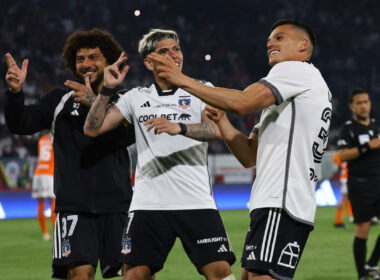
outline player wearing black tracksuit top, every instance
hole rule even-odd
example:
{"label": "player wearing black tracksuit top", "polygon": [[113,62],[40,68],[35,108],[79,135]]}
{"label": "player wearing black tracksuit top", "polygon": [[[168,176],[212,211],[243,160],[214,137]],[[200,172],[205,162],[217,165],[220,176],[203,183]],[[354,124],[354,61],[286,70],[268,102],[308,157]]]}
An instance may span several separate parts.
{"label": "player wearing black tracksuit top", "polygon": [[[51,129],[53,134],[53,143],[55,159],[54,172],[54,187],[56,198],[56,204],[57,220],[54,233],[53,256],[53,277],[65,279],[67,271],[66,264],[79,260],[88,262],[96,267],[99,254],[103,276],[113,277],[120,267],[114,257],[109,256],[108,252],[112,250],[120,251],[120,245],[121,235],[132,195],[132,191],[130,183],[130,157],[126,147],[134,142],[134,132],[133,127],[121,127],[99,138],[91,138],[84,135],[83,126],[90,107],[75,101],[68,90],[56,89],[46,94],[42,95],[38,104],[24,106],[24,96],[23,92],[15,93],[8,91],[6,95],[4,112],[7,125],[10,132],[16,134],[33,134],[44,129]],[[119,95],[114,95],[109,102],[116,102]],[[96,241],[89,237],[91,233],[97,235]],[[99,227],[108,230],[96,232]],[[109,245],[112,241],[115,246],[114,250]],[[97,242],[100,240],[111,240],[107,242]],[[123,224],[119,228],[116,224]]]}

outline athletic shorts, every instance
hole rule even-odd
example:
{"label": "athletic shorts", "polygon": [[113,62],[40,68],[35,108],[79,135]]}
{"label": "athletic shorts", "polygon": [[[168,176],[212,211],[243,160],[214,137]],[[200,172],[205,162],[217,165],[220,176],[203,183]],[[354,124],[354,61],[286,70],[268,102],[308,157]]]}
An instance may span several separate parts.
{"label": "athletic shorts", "polygon": [[127,215],[127,213],[97,214],[70,212],[60,212],[57,214],[54,232],[53,257],[53,271],[52,278],[67,279],[68,266],[77,263],[90,264],[96,269],[99,259],[103,278],[109,278],[121,275],[120,250],[120,244]]}
{"label": "athletic shorts", "polygon": [[32,189],[32,198],[55,198],[54,192],[53,181],[53,176],[49,175],[35,175],[33,176]]}
{"label": "athletic shorts", "polygon": [[201,209],[199,210],[174,210],[158,211],[138,210],[129,213],[122,241],[122,262],[131,266],[144,265],[149,266],[152,275],[162,269],[168,255],[174,244],[177,236],[181,241],[184,248],[191,261],[196,267],[199,273],[203,266],[212,262],[221,261],[227,261],[231,266],[236,260],[232,248],[218,211],[211,209]]}
{"label": "athletic shorts", "polygon": [[293,279],[295,271],[300,259],[310,232],[313,228],[312,226],[298,222],[291,218],[283,209],[277,208],[260,208],[252,211],[250,215],[251,217],[250,227],[248,231],[241,259],[242,265],[248,271],[264,275],[269,275],[277,279]]}
{"label": "athletic shorts", "polygon": [[372,217],[376,216],[380,216],[380,178],[358,177],[350,176],[348,182],[348,194],[352,207],[354,218],[354,223],[361,223],[370,221]]}

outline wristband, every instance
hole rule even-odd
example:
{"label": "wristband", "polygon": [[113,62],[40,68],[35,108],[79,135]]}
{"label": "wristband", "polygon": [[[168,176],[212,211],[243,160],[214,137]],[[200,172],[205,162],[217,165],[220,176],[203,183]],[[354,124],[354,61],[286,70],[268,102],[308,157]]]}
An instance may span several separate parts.
{"label": "wristband", "polygon": [[100,94],[104,96],[112,96],[115,92],[115,90],[107,87],[105,86],[103,86],[100,91]]}
{"label": "wristband", "polygon": [[180,127],[181,131],[178,133],[185,136],[187,132],[187,127],[186,125],[182,123],[178,123],[178,124]]}
{"label": "wristband", "polygon": [[368,152],[370,148],[368,142],[367,143],[360,145],[359,144],[358,150],[359,148],[359,153],[362,154],[366,153]]}

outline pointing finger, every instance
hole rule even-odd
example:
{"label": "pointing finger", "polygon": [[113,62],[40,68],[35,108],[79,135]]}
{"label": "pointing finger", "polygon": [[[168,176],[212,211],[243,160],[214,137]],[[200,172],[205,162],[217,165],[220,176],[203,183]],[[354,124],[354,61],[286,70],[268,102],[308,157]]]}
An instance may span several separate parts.
{"label": "pointing finger", "polygon": [[6,53],[5,55],[6,61],[8,68],[9,68],[13,67],[16,63],[14,59],[10,53]]}
{"label": "pointing finger", "polygon": [[90,77],[89,76],[85,76],[85,84],[87,88],[91,88],[90,79]]}
{"label": "pointing finger", "polygon": [[27,73],[28,63],[29,65],[29,60],[28,59],[24,59],[23,63],[22,64],[22,72],[23,72]]}

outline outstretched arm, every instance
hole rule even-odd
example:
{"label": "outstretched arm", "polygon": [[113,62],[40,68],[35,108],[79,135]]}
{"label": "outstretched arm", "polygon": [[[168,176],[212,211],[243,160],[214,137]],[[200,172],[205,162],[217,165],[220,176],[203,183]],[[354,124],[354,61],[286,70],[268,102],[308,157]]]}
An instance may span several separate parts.
{"label": "outstretched arm", "polygon": [[160,77],[177,86],[189,92],[211,105],[226,111],[230,111],[240,115],[244,115],[269,106],[275,104],[276,100],[274,95],[268,87],[260,83],[255,83],[248,87],[243,91],[224,88],[212,87],[203,84],[184,75],[176,65],[174,62],[166,58],[155,53],[151,53],[147,58],[154,61],[159,65],[157,68]]}
{"label": "outstretched arm", "polygon": [[201,123],[191,124],[182,124],[182,126],[185,126],[185,131],[182,130],[180,124],[171,122],[165,118],[157,118],[151,119],[145,122],[144,125],[147,126],[147,131],[154,129],[155,134],[167,133],[171,135],[183,134],[185,136],[191,138],[195,140],[208,142],[209,141],[221,139],[221,136],[218,128],[216,124],[207,117],[206,110],[202,110],[202,119]]}
{"label": "outstretched arm", "polygon": [[121,84],[125,77],[128,71],[128,66],[124,66],[120,72],[120,65],[124,63],[127,59],[125,53],[123,52],[117,61],[104,69],[104,85],[97,97],[88,114],[84,126],[84,134],[91,137],[95,137],[114,129],[122,124],[124,120],[124,117],[117,107],[114,105],[107,110],[107,105],[112,94],[113,94],[114,88]]}
{"label": "outstretched arm", "polygon": [[233,126],[228,119],[225,113],[209,106],[206,107],[208,114],[209,118],[213,120],[218,126],[221,134],[226,144],[229,149],[235,156],[243,166],[247,168],[256,165],[256,160],[258,145],[258,138],[257,134],[251,133],[249,137],[246,136],[239,131],[235,128]]}

